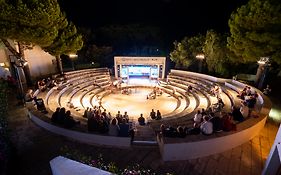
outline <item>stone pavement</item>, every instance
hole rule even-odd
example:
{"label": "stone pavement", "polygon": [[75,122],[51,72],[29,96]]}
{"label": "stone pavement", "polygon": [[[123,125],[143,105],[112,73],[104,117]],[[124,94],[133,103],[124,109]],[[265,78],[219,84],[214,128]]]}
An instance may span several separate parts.
{"label": "stone pavement", "polygon": [[262,169],[275,138],[279,124],[268,119],[265,127],[260,134],[250,141],[246,143],[228,151],[206,157],[185,161],[168,162],[162,163],[158,147],[153,146],[149,147],[133,146],[129,149],[111,148],[107,148],[83,144],[51,133],[39,127],[29,120],[25,108],[21,106],[17,106],[14,98],[10,98],[9,103],[9,126],[11,130],[12,137],[12,141],[15,147],[15,160],[13,163],[11,175],[50,175],[51,171],[49,165],[49,161],[60,154],[60,150],[63,146],[67,146],[71,149],[78,150],[82,153],[96,157],[101,153],[106,161],[110,161],[114,162],[120,167],[124,167],[138,163],[143,167],[152,169],[160,174],[167,172],[172,172],[175,174],[200,174],[205,175],[214,174],[223,175],[227,174],[244,175],[254,175],[261,174]]}

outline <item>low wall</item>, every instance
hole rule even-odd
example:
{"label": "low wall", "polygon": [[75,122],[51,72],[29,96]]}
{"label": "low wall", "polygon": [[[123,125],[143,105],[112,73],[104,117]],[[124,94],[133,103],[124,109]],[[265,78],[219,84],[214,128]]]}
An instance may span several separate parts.
{"label": "low wall", "polygon": [[63,128],[56,126],[44,121],[37,117],[30,111],[28,113],[31,120],[41,127],[47,130],[56,134],[60,135],[89,144],[96,145],[112,146],[117,147],[130,147],[131,143],[130,142],[130,138],[128,137],[122,137],[108,136],[92,134],[75,131]]}
{"label": "low wall", "polygon": [[[162,161],[169,161],[184,160],[193,159],[210,155],[226,151],[242,144],[250,140],[257,135],[261,131],[265,124],[267,117],[264,118],[252,126],[247,129],[242,130],[231,134],[219,137],[203,136],[204,137],[212,137],[203,139],[205,140],[195,141],[191,141],[172,143],[167,143],[164,138],[157,137],[157,140],[160,148],[160,152],[162,156]],[[254,118],[251,120],[255,120]]]}
{"label": "low wall", "polygon": [[99,175],[112,175],[112,173],[96,168],[79,162],[72,160],[61,156],[57,156],[59,157],[56,157],[50,161],[51,171],[52,169],[52,175],[78,175],[76,174],[83,175],[88,175],[92,174]]}

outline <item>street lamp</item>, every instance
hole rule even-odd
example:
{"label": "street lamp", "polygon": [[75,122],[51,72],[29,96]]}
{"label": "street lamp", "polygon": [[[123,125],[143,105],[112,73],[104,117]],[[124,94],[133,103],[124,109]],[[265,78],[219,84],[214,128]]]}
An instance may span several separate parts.
{"label": "street lamp", "polygon": [[72,65],[72,69],[75,70],[74,65],[74,59],[78,57],[78,55],[76,54],[69,54],[69,58],[71,59]]}
{"label": "street lamp", "polygon": [[268,69],[270,65],[270,58],[268,57],[260,57],[260,61],[259,59],[257,62],[259,65],[256,75],[256,82],[255,82],[258,88],[261,89],[263,88],[264,82],[266,78],[267,72],[268,74]]}
{"label": "street lamp", "polygon": [[198,72],[200,72],[201,74],[202,70],[202,63],[205,57],[205,55],[203,54],[197,54],[196,57],[199,61],[198,66]]}

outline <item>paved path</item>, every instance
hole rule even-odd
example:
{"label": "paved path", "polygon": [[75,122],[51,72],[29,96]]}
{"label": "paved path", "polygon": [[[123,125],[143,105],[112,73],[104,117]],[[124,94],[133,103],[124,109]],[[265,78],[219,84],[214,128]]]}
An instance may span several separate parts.
{"label": "paved path", "polygon": [[78,150],[93,157],[97,157],[97,155],[101,153],[104,157],[105,161],[114,161],[118,166],[123,167],[137,163],[144,167],[153,169],[160,174],[164,172],[173,172],[178,175],[183,174],[200,174],[205,175],[214,174],[223,175],[227,174],[254,175],[261,174],[262,169],[278,129],[278,124],[271,121],[267,121],[266,125],[260,134],[250,141],[229,151],[202,158],[185,161],[170,162],[162,163],[158,147],[144,147],[134,146],[130,149],[108,148],[93,146],[84,144],[55,135],[39,127],[29,120],[25,109],[20,106],[16,106],[13,98],[10,99],[9,126],[12,131],[12,140],[16,148],[16,160],[13,166],[13,175],[50,175],[51,171],[49,165],[49,161],[60,154],[60,150],[63,146],[67,146],[71,149]]}

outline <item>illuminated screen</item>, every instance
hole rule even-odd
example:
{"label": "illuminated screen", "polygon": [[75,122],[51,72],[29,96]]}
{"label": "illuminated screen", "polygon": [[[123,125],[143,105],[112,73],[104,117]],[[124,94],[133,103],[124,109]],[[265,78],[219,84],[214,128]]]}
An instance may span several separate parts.
{"label": "illuminated screen", "polygon": [[128,65],[130,66],[124,65],[121,70],[121,77],[135,76],[148,76],[153,78],[157,78],[159,75],[158,67],[156,66],[139,65]]}
{"label": "illuminated screen", "polygon": [[135,65],[133,66],[128,66],[128,75],[131,76],[150,76],[150,66]]}

